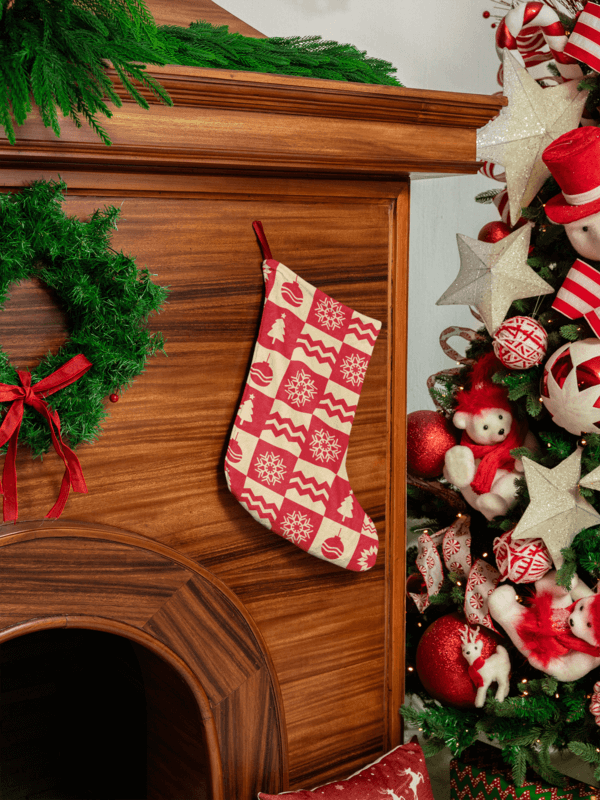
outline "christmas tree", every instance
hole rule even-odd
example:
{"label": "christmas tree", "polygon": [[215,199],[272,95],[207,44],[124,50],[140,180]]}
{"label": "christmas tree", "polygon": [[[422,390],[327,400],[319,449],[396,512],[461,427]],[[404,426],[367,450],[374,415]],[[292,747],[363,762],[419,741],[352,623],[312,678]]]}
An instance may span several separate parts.
{"label": "christmas tree", "polygon": [[487,175],[504,184],[476,198],[495,207],[502,217],[484,226],[477,240],[459,235],[460,272],[437,303],[469,305],[482,326],[474,331],[457,330],[470,342],[463,358],[448,345],[449,331],[442,332],[441,343],[456,365],[430,378],[429,387],[436,410],[415,411],[408,419],[408,506],[418,544],[408,552],[406,685],[409,698],[401,713],[422,732],[427,756],[447,746],[456,756],[482,736],[500,746],[516,783],[522,784],[529,766],[556,786],[564,780],[549,760],[552,750],[568,749],[593,766],[596,780],[600,780],[600,597],[596,592],[600,576],[600,114],[600,37],[597,33],[600,5],[570,0],[556,10],[550,1],[517,5],[499,23],[496,40],[504,54],[501,74],[508,103],[499,116],[478,132],[478,152]]}

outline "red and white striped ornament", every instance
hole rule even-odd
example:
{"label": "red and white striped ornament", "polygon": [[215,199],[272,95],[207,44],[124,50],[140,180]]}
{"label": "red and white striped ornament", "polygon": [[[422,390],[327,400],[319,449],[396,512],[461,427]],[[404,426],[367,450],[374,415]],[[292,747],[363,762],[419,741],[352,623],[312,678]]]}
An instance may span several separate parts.
{"label": "red and white striped ornament", "polygon": [[600,680],[594,685],[589,708],[592,715],[594,716],[596,724],[600,726]]}
{"label": "red and white striped ornament", "polygon": [[596,71],[600,71],[600,6],[593,2],[588,2],[579,16],[567,44],[564,48],[564,54],[584,63]]}
{"label": "red and white striped ornament", "polygon": [[581,259],[577,259],[569,271],[552,304],[552,308],[572,320],[584,317],[596,335],[600,338],[600,272],[592,267]]}
{"label": "red and white striped ornament", "polygon": [[503,365],[510,369],[519,370],[528,369],[541,363],[546,353],[547,347],[547,334],[542,325],[530,317],[522,316],[516,316],[506,320],[500,327],[494,336],[493,343],[494,352]]}
{"label": "red and white striped ornament", "polygon": [[498,54],[502,60],[503,49],[510,49],[513,54],[528,70],[545,61],[554,60],[561,75],[565,80],[582,77],[582,72],[575,58],[564,52],[568,41],[564,28],[556,11],[544,2],[527,2],[518,5],[510,10],[499,25],[496,34],[496,46]]}
{"label": "red and white striped ornament", "polygon": [[512,529],[494,540],[493,549],[498,569],[503,580],[509,580],[515,583],[532,583],[543,577],[552,567],[552,559],[542,539],[537,538],[512,541]]}

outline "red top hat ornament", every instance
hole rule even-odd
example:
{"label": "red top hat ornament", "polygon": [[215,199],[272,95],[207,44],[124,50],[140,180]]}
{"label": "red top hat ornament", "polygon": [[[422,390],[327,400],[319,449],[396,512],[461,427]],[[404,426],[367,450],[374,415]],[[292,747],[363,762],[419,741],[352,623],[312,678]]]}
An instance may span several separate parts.
{"label": "red top hat ornament", "polygon": [[545,207],[546,216],[553,222],[559,224],[567,224],[600,212],[600,129],[596,127],[586,126],[568,132],[559,137],[544,150],[542,159],[563,191],[546,202]]}

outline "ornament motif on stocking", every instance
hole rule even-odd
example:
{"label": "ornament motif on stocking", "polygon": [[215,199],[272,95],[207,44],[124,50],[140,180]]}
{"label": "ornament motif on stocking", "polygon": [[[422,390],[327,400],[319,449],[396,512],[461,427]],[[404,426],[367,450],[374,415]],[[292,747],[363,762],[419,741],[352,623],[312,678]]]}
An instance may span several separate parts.
{"label": "ornament motif on stocking", "polygon": [[247,381],[227,450],[225,471],[229,490],[257,521],[311,554],[353,571],[366,571],[375,564],[378,548],[377,530],[351,491],[346,469],[348,442],[362,386],[381,323],[333,300],[272,258],[260,223],[253,223],[265,257],[263,265],[266,293],[260,328]]}

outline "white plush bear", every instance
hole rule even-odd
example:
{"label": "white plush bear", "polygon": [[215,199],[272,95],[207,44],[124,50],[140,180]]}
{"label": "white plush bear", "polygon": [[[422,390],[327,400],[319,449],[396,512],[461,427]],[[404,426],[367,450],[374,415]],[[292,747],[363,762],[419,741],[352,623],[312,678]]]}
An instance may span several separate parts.
{"label": "white plush bear", "polygon": [[600,665],[600,595],[595,594],[575,575],[570,590],[556,585],[556,571],[551,571],[535,583],[536,595],[528,605],[520,604],[513,586],[503,585],[495,589],[489,599],[489,610],[493,619],[501,625],[515,646],[529,661],[533,667],[566,682],[575,681]]}
{"label": "white plush bear", "polygon": [[457,403],[453,418],[454,426],[463,432],[459,445],[450,448],[445,454],[444,477],[460,490],[467,502],[489,520],[499,515],[504,515],[515,501],[517,492],[516,480],[523,474],[523,463],[510,455],[511,450],[523,446],[535,448],[535,440],[526,427],[514,418],[513,407],[509,401],[507,391],[504,387],[493,382],[492,376],[503,367],[492,351],[488,352],[474,363],[470,377],[470,387],[461,389],[456,395]]}
{"label": "white plush bear", "polygon": [[[499,515],[504,515],[515,502],[517,490],[516,482],[523,472],[522,460],[509,458],[510,449],[523,445],[532,449],[536,446],[534,437],[528,432],[524,436],[510,437],[514,421],[511,412],[505,408],[487,408],[476,414],[458,410],[453,416],[453,425],[466,433],[462,440],[470,443],[457,445],[448,450],[445,457],[444,476],[448,481],[459,488],[466,501],[489,520]],[[480,482],[474,481],[481,463],[488,474],[487,480],[483,475]],[[512,460],[512,469],[504,468],[500,465],[509,466]],[[493,464],[498,463],[498,468],[494,469]],[[493,475],[488,475],[493,468]],[[486,491],[481,490],[489,485]],[[510,438],[509,444],[504,444]],[[483,462],[487,457],[488,463]]]}

